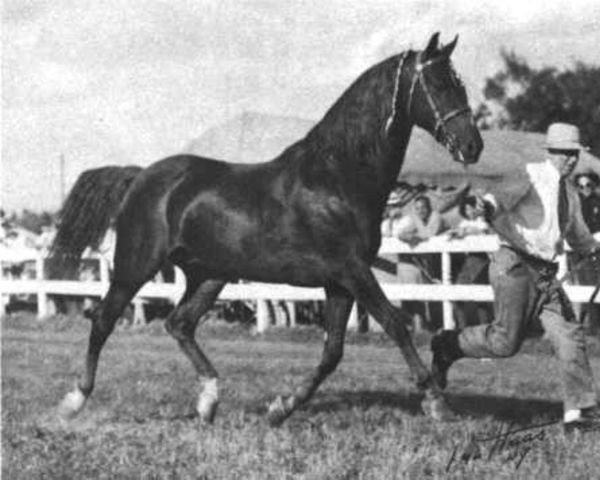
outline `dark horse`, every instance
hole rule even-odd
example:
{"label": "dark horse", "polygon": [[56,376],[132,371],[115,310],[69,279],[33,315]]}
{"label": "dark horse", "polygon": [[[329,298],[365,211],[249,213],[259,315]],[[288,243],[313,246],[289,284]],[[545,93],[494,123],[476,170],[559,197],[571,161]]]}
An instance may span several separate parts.
{"label": "dark horse", "polygon": [[[271,161],[254,165],[235,164],[184,154],[166,158],[141,171],[124,171],[121,183],[128,186],[121,201],[110,203],[115,207],[117,236],[113,277],[108,292],[91,316],[92,324],[84,372],[75,390],[67,394],[61,405],[62,415],[71,416],[79,411],[93,390],[99,355],[120,314],[143,285],[169,261],[182,269],[186,278],[186,290],[175,310],[166,318],[166,328],[193,364],[201,385],[197,408],[201,420],[212,421],[218,400],[217,372],[194,338],[199,319],[211,308],[225,284],[240,279],[326,288],[325,322],[326,336],[321,362],[288,398],[279,397],[269,406],[268,419],[276,425],[311,397],[321,382],[335,369],[341,359],[346,328],[353,301],[361,303],[397,343],[419,388],[425,391],[424,410],[438,420],[450,414],[440,390],[415,349],[400,313],[387,299],[370,269],[380,246],[380,225],[386,200],[398,176],[414,124],[426,130],[448,149],[455,159],[465,164],[477,162],[483,144],[468,104],[465,90],[449,60],[458,38],[446,46],[439,45],[437,32],[423,51],[406,51],[369,68],[351,85],[310,132]],[[112,186],[78,192],[77,183],[62,209],[67,212],[60,224],[54,254],[81,253],[82,242],[92,243],[93,219],[106,224],[107,212],[100,212],[101,200]],[[69,218],[86,220],[84,229],[70,223]],[[89,208],[73,215],[74,210]]]}

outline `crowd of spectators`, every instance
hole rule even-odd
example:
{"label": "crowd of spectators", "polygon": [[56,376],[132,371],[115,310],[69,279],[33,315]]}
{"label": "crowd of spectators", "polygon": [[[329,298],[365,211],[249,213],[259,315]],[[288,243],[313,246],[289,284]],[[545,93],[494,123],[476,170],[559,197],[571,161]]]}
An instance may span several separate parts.
{"label": "crowd of spectators", "polygon": [[[429,196],[425,194],[418,194],[408,206],[401,201],[402,196],[392,191],[382,223],[382,235],[395,238],[413,246],[439,235],[445,235],[449,238],[463,238],[468,235],[489,233],[489,227],[483,219],[475,216],[471,198],[465,195],[461,196],[458,205],[460,220],[452,225],[441,212],[435,208]],[[441,279],[441,259],[439,254],[401,254],[397,256],[397,275],[400,282],[417,284],[428,283],[439,283]],[[399,306],[412,320],[412,327],[416,330],[441,328],[442,322],[442,302],[403,301]],[[487,271],[488,255],[483,253],[453,255],[452,270],[458,272],[453,279],[458,283],[467,283],[484,282]],[[469,312],[476,311],[469,317],[477,318],[479,322],[488,320],[489,308],[470,302],[460,302],[455,305],[454,312],[456,321],[462,324],[466,324]]]}

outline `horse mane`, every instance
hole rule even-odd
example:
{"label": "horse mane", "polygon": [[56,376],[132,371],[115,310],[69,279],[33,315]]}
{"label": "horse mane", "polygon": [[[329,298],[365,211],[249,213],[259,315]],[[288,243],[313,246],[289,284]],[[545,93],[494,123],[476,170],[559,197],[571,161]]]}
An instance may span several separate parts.
{"label": "horse mane", "polygon": [[367,157],[376,154],[380,147],[383,132],[382,128],[392,111],[393,99],[399,62],[402,54],[397,54],[373,66],[361,74],[344,92],[306,136],[307,141],[318,145],[320,150],[326,149],[344,157],[345,160],[362,161]]}
{"label": "horse mane", "polygon": [[98,248],[105,234],[114,218],[125,193],[136,176],[143,170],[139,166],[107,166],[82,172],[70,192],[58,216],[58,230],[49,252],[49,258],[56,268],[60,268],[61,264],[66,263],[78,262],[83,252],[88,246],[94,249]]}

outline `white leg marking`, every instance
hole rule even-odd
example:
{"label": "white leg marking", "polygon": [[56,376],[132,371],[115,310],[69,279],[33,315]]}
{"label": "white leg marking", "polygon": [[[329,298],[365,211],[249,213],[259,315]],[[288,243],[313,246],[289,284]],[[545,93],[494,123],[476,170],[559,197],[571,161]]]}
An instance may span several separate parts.
{"label": "white leg marking", "polygon": [[67,393],[59,407],[59,411],[60,415],[64,418],[71,418],[75,416],[83,407],[86,401],[86,397],[77,386],[73,391]]}
{"label": "white leg marking", "polygon": [[200,379],[201,391],[198,398],[197,411],[201,419],[210,422],[212,422],[214,418],[218,404],[218,387],[217,378],[209,378],[201,377]]}

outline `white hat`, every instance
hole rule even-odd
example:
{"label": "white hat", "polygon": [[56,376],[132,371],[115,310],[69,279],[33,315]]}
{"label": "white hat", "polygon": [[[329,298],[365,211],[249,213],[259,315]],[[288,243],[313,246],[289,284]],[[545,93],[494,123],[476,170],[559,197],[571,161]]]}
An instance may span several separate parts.
{"label": "white hat", "polygon": [[394,190],[393,189],[388,198],[387,204],[386,205],[387,207],[400,206],[404,205],[407,202],[405,197],[401,195],[400,194],[400,193]]}
{"label": "white hat", "polygon": [[579,129],[573,125],[565,123],[554,123],[549,126],[547,133],[545,146],[547,149],[566,150],[577,150],[586,149],[580,143],[580,136]]}

